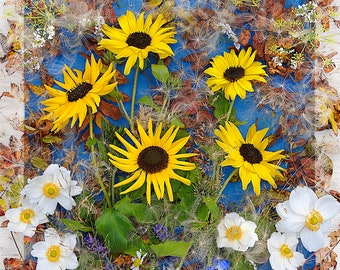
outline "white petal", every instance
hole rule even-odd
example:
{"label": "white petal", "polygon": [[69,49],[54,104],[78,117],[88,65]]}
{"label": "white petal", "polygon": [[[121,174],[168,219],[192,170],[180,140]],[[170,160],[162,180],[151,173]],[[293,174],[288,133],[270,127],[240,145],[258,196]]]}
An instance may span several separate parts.
{"label": "white petal", "polygon": [[320,213],[324,220],[332,219],[334,217],[340,212],[340,204],[333,196],[329,195],[325,195],[318,200],[315,205],[315,210],[316,210]]}
{"label": "white petal", "polygon": [[290,249],[295,250],[296,250],[296,247],[298,243],[298,239],[296,234],[294,233],[285,233],[284,235],[283,233],[284,239],[284,243],[288,245]]}
{"label": "white petal", "polygon": [[272,268],[272,269],[279,270],[285,270],[284,268],[284,264],[283,259],[280,253],[278,252],[274,252],[276,253],[271,254],[270,259],[269,257],[270,264]]}
{"label": "white petal", "polygon": [[18,222],[14,223],[15,222],[9,222],[7,226],[8,230],[12,231],[13,232],[24,232],[26,229],[27,228],[27,224],[22,222]]}
{"label": "white petal", "polygon": [[57,164],[50,164],[45,170],[43,174],[46,175],[52,175],[59,169],[59,165]]}
{"label": "white petal", "polygon": [[17,207],[19,208],[14,208],[6,210],[5,215],[8,220],[15,223],[20,222],[20,216],[22,209],[21,207]]}
{"label": "white petal", "polygon": [[294,252],[293,254],[293,258],[290,259],[290,261],[291,265],[295,267],[296,268],[303,265],[304,264],[306,260],[303,255],[302,253],[298,252]]}
{"label": "white petal", "polygon": [[301,187],[299,186],[293,190],[290,195],[289,199],[289,203],[292,210],[296,213],[302,215],[306,215],[312,211],[314,207],[314,206],[318,199],[315,193],[310,188],[306,187]]}
{"label": "white petal", "polygon": [[61,206],[67,210],[71,210],[73,206],[77,205],[76,204],[72,197],[68,196],[68,195],[63,193],[62,191],[59,196],[57,198],[58,201]]}
{"label": "white petal", "polygon": [[306,228],[305,229],[301,231],[301,241],[304,247],[310,252],[319,250],[324,245],[325,241],[325,237],[321,231],[320,230],[316,231],[311,231]]}
{"label": "white petal", "polygon": [[45,237],[45,241],[47,245],[59,245],[61,241],[60,237],[58,233],[55,229],[51,228],[47,228],[44,233]]}

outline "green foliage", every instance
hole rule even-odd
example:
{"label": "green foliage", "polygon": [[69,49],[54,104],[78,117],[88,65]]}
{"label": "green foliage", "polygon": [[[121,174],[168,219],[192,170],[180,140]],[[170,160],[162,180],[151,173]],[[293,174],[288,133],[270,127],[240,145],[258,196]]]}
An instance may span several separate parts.
{"label": "green foliage", "polygon": [[91,232],[92,228],[84,225],[77,221],[68,219],[59,219],[61,222],[65,224],[67,228],[73,231]]}
{"label": "green foliage", "polygon": [[144,204],[138,203],[132,203],[130,198],[126,195],[125,197],[118,201],[114,206],[115,209],[121,213],[127,216],[135,218],[137,222],[146,224],[150,223],[154,223],[156,220],[155,213],[151,211],[148,211],[148,207]]}
{"label": "green foliage", "polygon": [[33,157],[31,160],[31,164],[35,167],[44,171],[49,165],[49,164],[42,159],[43,158],[37,157]]}
{"label": "green foliage", "polygon": [[157,257],[173,256],[178,257],[182,257],[186,256],[192,244],[191,242],[177,241],[164,241],[166,242],[155,245],[150,246],[152,250],[153,250]]}
{"label": "green foliage", "polygon": [[152,108],[158,112],[160,112],[160,109],[153,100],[150,96],[146,95],[144,96],[142,96],[139,100],[138,98],[138,103],[152,107]]}
{"label": "green foliage", "polygon": [[165,65],[161,63],[162,64],[152,64],[151,67],[152,73],[153,75],[156,79],[164,84],[166,83],[169,78],[170,75],[168,69]]}
{"label": "green foliage", "polygon": [[[224,124],[224,122],[226,118],[231,104],[230,101],[227,100],[224,95],[224,92],[220,91],[219,91],[212,95],[210,97],[210,104],[215,108],[214,112],[214,116],[218,119],[221,124]],[[234,107],[231,112],[231,117],[235,117],[236,110],[235,112]]]}
{"label": "green foliage", "polygon": [[135,230],[135,229],[132,223],[126,216],[119,212],[115,209],[111,208],[106,208],[103,212],[96,220],[95,225],[97,231],[103,238],[105,242],[107,247],[109,247],[112,253],[115,254],[123,253],[127,249],[128,245],[128,237],[130,232]]}

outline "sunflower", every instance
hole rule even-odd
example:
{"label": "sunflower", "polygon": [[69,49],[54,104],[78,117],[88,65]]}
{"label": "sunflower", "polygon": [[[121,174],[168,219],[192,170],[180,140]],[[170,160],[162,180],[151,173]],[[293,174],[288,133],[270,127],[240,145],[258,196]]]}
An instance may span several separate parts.
{"label": "sunflower", "polygon": [[267,76],[266,72],[262,69],[266,66],[255,60],[256,51],[252,52],[252,48],[250,46],[246,52],[243,48],[238,55],[238,57],[233,49],[230,53],[224,52],[223,56],[219,55],[213,58],[211,62],[212,67],[205,70],[205,73],[213,77],[207,78],[207,85],[215,92],[221,89],[224,91],[226,99],[231,100],[235,100],[236,95],[240,96],[243,100],[246,96],[246,91],[253,92],[254,90],[251,81],[267,82],[264,77]]}
{"label": "sunflower", "polygon": [[152,16],[150,13],[147,17],[145,22],[144,19],[144,13],[141,13],[137,19],[131,11],[127,11],[126,15],[123,15],[118,18],[118,22],[121,28],[122,29],[111,27],[104,23],[102,30],[105,35],[109,37],[109,39],[102,39],[99,43],[99,49],[107,49],[115,54],[117,59],[127,57],[128,59],[124,69],[124,73],[125,75],[129,74],[132,67],[136,62],[138,57],[139,62],[139,66],[142,70],[144,67],[144,59],[148,58],[148,53],[151,52],[158,54],[161,60],[167,57],[173,55],[173,51],[168,44],[176,43],[177,42],[174,38],[175,32],[173,27],[164,27],[167,21],[162,14],[158,15],[155,21],[152,23]]}
{"label": "sunflower", "polygon": [[110,65],[102,76],[100,76],[102,67],[101,59],[97,63],[92,54],[91,57],[91,65],[87,59],[84,72],[74,69],[74,72],[66,64],[63,70],[64,83],[55,80],[55,83],[67,91],[62,91],[45,85],[45,87],[51,97],[50,99],[40,102],[47,107],[43,109],[49,113],[41,119],[54,120],[52,131],[58,132],[67,125],[70,119],[72,118],[71,126],[72,128],[78,119],[79,121],[79,127],[82,125],[88,110],[88,106],[91,108],[93,113],[96,113],[101,99],[100,97],[109,93],[116,87],[117,83],[108,84],[109,82],[115,74],[111,64]]}
{"label": "sunflower", "polygon": [[148,123],[148,135],[141,125],[137,121],[137,127],[140,138],[139,142],[127,128],[125,132],[135,145],[132,145],[117,133],[115,133],[120,142],[125,146],[126,150],[113,145],[109,145],[113,149],[127,158],[120,158],[108,152],[111,163],[120,170],[130,173],[134,173],[129,177],[113,187],[119,187],[135,181],[130,187],[120,194],[124,194],[139,189],[146,182],[146,198],[149,205],[151,201],[151,182],[158,199],[163,198],[164,192],[164,186],[166,186],[169,200],[173,202],[173,194],[170,179],[178,180],[186,185],[191,185],[190,180],[178,175],[175,170],[189,171],[195,169],[195,164],[180,160],[179,159],[195,156],[193,153],[178,153],[188,141],[189,136],[174,140],[180,127],[171,126],[161,137],[162,127],[162,122],[156,127],[155,134],[153,131],[152,120],[150,119]]}
{"label": "sunflower", "polygon": [[269,137],[264,138],[268,128],[257,131],[254,123],[249,129],[245,140],[236,126],[230,122],[226,122],[225,127],[221,126],[215,130],[215,134],[220,140],[216,140],[217,144],[228,154],[223,162],[221,162],[221,166],[231,166],[235,168],[239,168],[239,176],[242,182],[242,187],[244,191],[251,181],[256,195],[260,195],[260,182],[262,178],[274,187],[276,187],[275,178],[283,179],[283,176],[280,171],[285,169],[275,164],[269,162],[284,158],[286,157],[281,154],[284,150],[280,150],[273,152],[267,151],[265,150],[269,142]]}

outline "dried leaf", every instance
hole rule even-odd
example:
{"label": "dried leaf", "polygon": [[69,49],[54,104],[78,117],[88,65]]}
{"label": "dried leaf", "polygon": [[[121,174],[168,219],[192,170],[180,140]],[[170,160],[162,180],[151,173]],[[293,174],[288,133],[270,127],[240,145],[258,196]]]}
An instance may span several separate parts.
{"label": "dried leaf", "polygon": [[29,83],[26,83],[30,90],[35,94],[41,96],[46,93],[46,91],[45,87],[41,86],[34,85]]}
{"label": "dried leaf", "polygon": [[117,23],[117,17],[112,5],[113,1],[109,1],[102,9],[101,16],[103,16],[105,21],[105,23],[109,23],[109,24],[113,25]]}
{"label": "dried leaf", "polygon": [[118,107],[117,107],[110,103],[103,100],[101,100],[99,107],[101,111],[104,115],[109,117],[113,119],[114,120],[119,120],[122,116],[122,114]]}
{"label": "dried leaf", "polygon": [[6,203],[4,199],[2,198],[0,198],[0,216],[4,216],[5,215],[6,207]]}

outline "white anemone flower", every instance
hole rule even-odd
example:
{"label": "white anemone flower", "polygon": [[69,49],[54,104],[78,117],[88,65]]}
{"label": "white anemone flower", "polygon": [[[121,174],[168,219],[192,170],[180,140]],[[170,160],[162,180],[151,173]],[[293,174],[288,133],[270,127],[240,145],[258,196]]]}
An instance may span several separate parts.
{"label": "white anemone flower", "polygon": [[220,248],[224,247],[233,249],[239,251],[246,251],[249,247],[253,247],[255,243],[258,239],[258,235],[255,232],[256,227],[257,227],[255,223],[251,221],[247,221],[242,217],[241,217],[236,213],[230,213],[225,215],[224,219],[221,221],[217,227],[218,234],[217,239],[217,247]]}
{"label": "white anemone flower", "polygon": [[276,206],[276,210],[281,219],[276,225],[277,231],[282,232],[292,232],[297,233],[302,243],[309,252],[316,251],[323,247],[325,242],[326,234],[333,218],[340,212],[340,203],[335,198],[330,195],[326,195],[319,198],[317,196],[312,189],[305,187],[301,187],[299,186],[291,192],[289,200],[279,204]]}
{"label": "white anemone flower", "polygon": [[74,250],[76,243],[76,235],[74,234],[67,233],[60,237],[55,229],[51,228],[44,231],[45,240],[43,241],[36,242],[32,247],[31,255],[38,258],[36,270],[55,270],[76,269],[78,266],[78,261],[76,256]]}
{"label": "white anemone flower", "polygon": [[267,241],[268,250],[270,254],[270,258],[269,259],[271,266],[273,270],[295,270],[299,267],[303,265],[305,261],[305,259],[302,253],[296,251],[296,247],[298,243],[298,239],[295,233],[284,233],[274,232],[271,236]]}
{"label": "white anemone flower", "polygon": [[5,214],[6,217],[9,221],[7,227],[10,231],[23,233],[24,236],[32,237],[35,234],[36,228],[39,225],[45,223],[49,221],[46,215],[39,209],[37,204],[31,204],[26,197],[24,198],[20,207],[16,208],[8,209]]}
{"label": "white anemone flower", "polygon": [[29,179],[27,184],[22,191],[21,195],[26,195],[31,203],[37,203],[42,212],[46,214],[53,214],[56,208],[58,203],[67,210],[71,210],[76,204],[72,197],[81,193],[82,189],[81,187],[77,186],[77,181],[71,180],[70,173],[67,169],[57,164],[50,164],[46,169],[43,174],[43,175],[32,178],[34,179]]}
{"label": "white anemone flower", "polygon": [[142,251],[141,249],[138,251],[136,251],[136,255],[133,259],[132,257],[132,266],[129,268],[132,270],[139,270],[139,268],[142,264],[145,257],[146,257],[147,253],[142,256]]}

